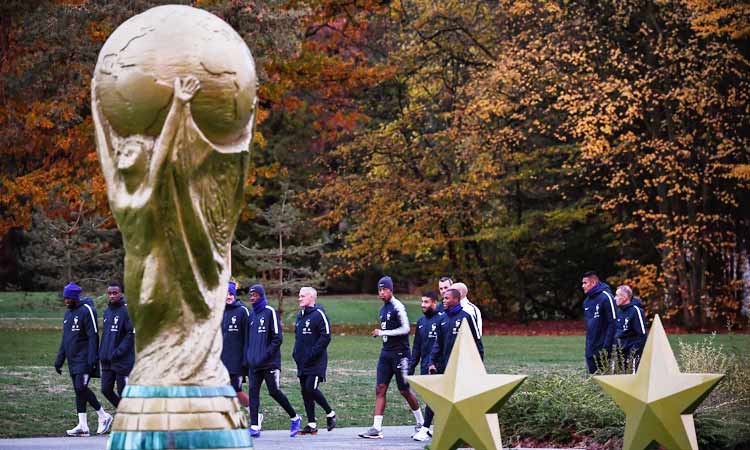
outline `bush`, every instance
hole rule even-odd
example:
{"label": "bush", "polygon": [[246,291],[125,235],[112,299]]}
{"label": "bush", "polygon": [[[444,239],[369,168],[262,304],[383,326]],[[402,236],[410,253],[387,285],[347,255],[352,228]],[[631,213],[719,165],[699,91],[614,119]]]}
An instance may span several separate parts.
{"label": "bush", "polygon": [[750,449],[750,358],[747,354],[747,349],[733,348],[727,352],[723,345],[716,344],[715,334],[693,344],[686,343],[680,340],[678,344],[680,353],[679,363],[683,372],[698,373],[724,373],[725,377],[698,408],[695,415],[696,427],[700,447],[708,449]]}

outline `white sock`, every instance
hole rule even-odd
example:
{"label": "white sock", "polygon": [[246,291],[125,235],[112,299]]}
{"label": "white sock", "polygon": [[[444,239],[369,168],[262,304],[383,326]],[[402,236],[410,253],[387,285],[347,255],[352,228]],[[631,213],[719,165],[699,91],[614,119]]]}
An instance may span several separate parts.
{"label": "white sock", "polygon": [[309,426],[312,428],[317,428],[317,423],[315,422],[309,422],[308,425]]}
{"label": "white sock", "polygon": [[260,428],[258,425],[251,425],[251,429],[256,430],[256,431],[261,429]]}
{"label": "white sock", "polygon": [[334,410],[331,411],[331,412],[326,415],[326,417],[332,417],[336,416],[336,414]]}
{"label": "white sock", "polygon": [[296,416],[289,419],[292,421],[301,420],[301,418],[298,414],[296,415],[294,415]]}
{"label": "white sock", "polygon": [[373,428],[380,430],[382,429],[383,416],[381,415],[375,415],[374,418],[373,424]]}
{"label": "white sock", "polygon": [[99,419],[104,419],[107,415],[106,411],[104,410],[103,406],[98,410],[96,411],[97,415],[98,415]]}
{"label": "white sock", "polygon": [[422,415],[421,407],[417,409],[412,411],[417,423],[417,425],[421,426],[424,422],[423,413]]}
{"label": "white sock", "polygon": [[79,422],[79,426],[84,430],[88,430],[87,415],[86,413],[78,413]]}

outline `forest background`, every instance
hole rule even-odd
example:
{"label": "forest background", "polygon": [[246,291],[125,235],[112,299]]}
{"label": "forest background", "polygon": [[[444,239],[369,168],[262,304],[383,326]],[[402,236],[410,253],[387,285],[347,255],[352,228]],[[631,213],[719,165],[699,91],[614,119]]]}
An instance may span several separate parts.
{"label": "forest background", "polygon": [[[236,232],[232,270],[239,281],[264,280],[276,294],[294,295],[299,283],[312,283],[332,293],[374,292],[375,281],[383,272],[395,277],[398,293],[436,287],[437,276],[448,274],[467,283],[488,317],[519,322],[580,317],[580,273],[594,268],[611,284],[631,282],[649,312],[691,329],[722,326],[747,328],[750,297],[750,2],[731,0],[501,0],[486,1],[426,0],[198,0],[187,3],[223,17],[245,40],[255,56],[259,78],[260,113],[246,189],[246,205]],[[159,4],[179,1],[9,0],[0,9],[0,290],[58,290],[71,279],[91,289],[122,273],[122,241],[110,213],[95,150],[90,105],[90,82],[98,51],[112,31],[127,18]]]}

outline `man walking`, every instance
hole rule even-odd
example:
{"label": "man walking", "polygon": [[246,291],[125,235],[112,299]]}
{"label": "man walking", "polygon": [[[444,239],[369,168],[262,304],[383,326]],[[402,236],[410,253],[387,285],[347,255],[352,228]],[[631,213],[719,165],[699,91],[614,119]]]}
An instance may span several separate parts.
{"label": "man walking", "polygon": [[449,289],[443,297],[444,315],[437,329],[437,334],[430,357],[430,361],[428,369],[429,373],[434,373],[443,374],[447,365],[461,326],[465,322],[469,327],[480,355],[483,360],[484,354],[483,343],[479,334],[477,325],[472,316],[464,310],[460,303],[461,293],[455,289]]}
{"label": "man walking", "polygon": [[93,309],[87,304],[82,303],[80,297],[82,288],[74,283],[70,283],[64,287],[63,295],[67,309],[63,322],[63,333],[54,366],[58,374],[62,374],[62,366],[67,358],[69,372],[73,383],[76,400],[76,408],[79,420],[78,426],[66,431],[68,436],[86,437],[90,436],[86,413],[86,407],[87,401],[96,411],[99,419],[97,434],[102,434],[108,432],[112,422],[112,416],[107,413],[101,405],[93,392],[88,388],[88,383],[92,374],[96,374],[99,368],[98,349],[98,331]]}
{"label": "man walking", "polygon": [[616,289],[615,296],[616,303],[620,311],[617,317],[617,325],[615,337],[621,349],[623,358],[623,364],[626,369],[630,368],[632,363],[632,371],[634,374],[637,370],[647,337],[647,330],[645,326],[645,320],[644,313],[639,301],[633,298],[633,293],[631,288],[627,285],[621,285]]}
{"label": "man walking", "polygon": [[292,406],[286,396],[280,389],[280,376],[281,362],[280,349],[283,339],[281,321],[275,309],[267,303],[264,289],[261,284],[252,285],[249,291],[250,301],[253,306],[248,319],[247,334],[245,340],[245,361],[248,368],[249,398],[249,404],[251,424],[249,432],[251,436],[255,438],[260,437],[260,427],[258,417],[258,413],[260,405],[260,387],[265,382],[270,396],[283,408],[290,418],[290,437],[296,436],[300,432],[301,419]]}
{"label": "man walking", "polygon": [[358,435],[363,438],[374,439],[383,439],[382,427],[383,417],[386,405],[386,393],[391,380],[395,374],[398,390],[406,400],[416,420],[418,430],[422,426],[424,421],[419,404],[406,379],[409,366],[409,340],[410,326],[405,307],[400,301],[393,296],[393,283],[391,277],[385,276],[378,281],[378,295],[383,304],[380,310],[380,328],[374,329],[372,333],[373,337],[381,336],[383,341],[382,348],[377,366],[376,389],[376,398],[373,425],[369,430]]}
{"label": "man walking", "polygon": [[335,428],[337,421],[336,414],[319,388],[320,383],[325,381],[328,361],[327,348],[331,340],[330,324],[323,308],[316,304],[317,292],[313,287],[302,287],[299,293],[298,302],[300,310],[295,323],[295,342],[293,352],[293,357],[297,366],[297,373],[300,383],[303,400],[307,416],[308,423],[299,434],[306,435],[315,435],[318,431],[315,410],[316,403],[322,407],[326,414],[326,427],[329,432]]}
{"label": "man walking", "polygon": [[[425,375],[429,374],[430,357],[434,344],[436,340],[439,326],[444,317],[444,313],[437,310],[438,300],[437,294],[433,291],[428,291],[421,298],[421,308],[424,314],[417,322],[410,363],[409,371],[409,375],[414,375],[418,364],[420,367],[420,375]],[[412,438],[417,441],[424,441],[428,439],[430,435],[429,427],[433,421],[434,414],[430,407],[426,405],[424,415],[424,424]]]}
{"label": "man walking", "polygon": [[482,319],[481,310],[474,304],[468,299],[468,289],[467,285],[461,282],[452,284],[451,288],[458,290],[461,296],[460,303],[462,307],[474,320],[481,338],[482,332]]}
{"label": "man walking", "polygon": [[[101,371],[101,389],[103,394],[116,409],[118,406],[129,375],[134,365],[135,355],[135,349],[134,345],[135,331],[132,325],[122,292],[122,286],[117,282],[110,282],[107,289],[108,306],[104,313],[103,326],[100,349]],[[115,394],[115,383],[118,387]]]}
{"label": "man walking", "polygon": [[221,355],[221,359],[228,371],[231,385],[237,394],[238,399],[242,406],[249,407],[249,396],[242,390],[242,382],[247,373],[247,369],[244,365],[244,353],[247,324],[250,313],[248,309],[241,301],[236,298],[237,283],[229,282],[225,308],[222,323],[223,346]]}
{"label": "man walking", "polygon": [[589,373],[594,374],[597,369],[597,358],[610,357],[615,334],[617,316],[614,299],[609,286],[605,283],[601,282],[595,272],[591,271],[583,274],[582,281],[582,288],[586,296],[583,303],[586,332],[585,357]]}

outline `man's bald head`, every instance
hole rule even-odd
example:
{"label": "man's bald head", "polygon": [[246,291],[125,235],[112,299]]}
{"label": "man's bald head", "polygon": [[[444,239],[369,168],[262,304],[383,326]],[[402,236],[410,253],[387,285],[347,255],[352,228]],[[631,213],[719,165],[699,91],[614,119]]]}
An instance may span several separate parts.
{"label": "man's bald head", "polygon": [[467,298],[468,292],[468,288],[465,283],[459,282],[458,283],[454,283],[451,287],[451,289],[455,289],[456,290],[460,293],[461,299]]}

